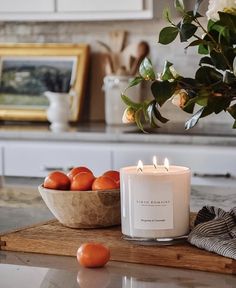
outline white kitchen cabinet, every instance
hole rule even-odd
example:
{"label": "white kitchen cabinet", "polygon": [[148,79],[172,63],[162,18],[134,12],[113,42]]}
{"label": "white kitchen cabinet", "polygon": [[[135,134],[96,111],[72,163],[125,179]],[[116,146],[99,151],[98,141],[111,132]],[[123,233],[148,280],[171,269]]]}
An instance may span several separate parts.
{"label": "white kitchen cabinet", "polygon": [[13,142],[7,143],[4,147],[4,176],[19,176],[44,177],[52,170],[67,170],[75,166],[87,166],[93,171],[95,175],[100,175],[111,168],[111,152],[107,149],[106,145],[92,145],[88,143],[66,143],[44,142],[40,143],[26,142]]}
{"label": "white kitchen cabinet", "polygon": [[150,143],[142,141],[138,143],[134,140],[120,142],[113,139],[114,135],[98,135],[74,135],[78,140],[68,138],[64,140],[64,136],[59,136],[56,141],[53,136],[50,142],[43,134],[36,139],[36,132],[31,140],[28,135],[26,139],[16,140],[16,138],[7,140],[2,139],[0,143],[0,173],[6,176],[41,177],[45,177],[51,169],[67,170],[74,166],[86,166],[93,170],[96,176],[101,175],[105,171],[111,169],[119,170],[121,167],[137,165],[138,160],[142,160],[144,164],[151,164],[153,156],[156,155],[158,159],[158,163],[162,164],[165,157],[169,159],[171,165],[181,165],[189,167],[192,172],[192,184],[230,187],[236,187],[236,153],[235,146],[198,144],[165,144],[159,141]]}
{"label": "white kitchen cabinet", "polygon": [[0,17],[1,21],[88,21],[111,20],[123,20],[146,19],[152,19],[154,14],[154,4],[153,0],[132,0],[128,1],[122,0],[117,1],[103,0],[89,0],[85,1],[81,0],[42,0],[38,1],[34,0],[10,0],[6,1],[0,0]]}
{"label": "white kitchen cabinet", "polygon": [[138,160],[142,160],[145,164],[151,164],[153,156],[157,155],[158,163],[162,164],[165,157],[169,159],[171,165],[181,165],[191,168],[192,174],[192,184],[226,186],[236,186],[236,150],[232,147],[196,145],[177,145],[148,144],[144,144],[126,145],[120,145],[115,148],[113,152],[113,169],[119,169],[124,166],[137,165]]}
{"label": "white kitchen cabinet", "polygon": [[41,1],[35,0],[0,0],[0,13],[19,13],[19,12],[23,13],[38,12],[36,13],[50,12],[54,12],[55,8],[54,4],[55,6],[54,0],[39,0]]}
{"label": "white kitchen cabinet", "polygon": [[144,8],[143,3],[144,5],[143,0],[128,0],[130,1],[122,0],[117,1],[105,0],[95,0],[91,1],[77,0],[57,0],[57,11],[60,12],[101,12],[110,11],[108,12],[117,11],[142,11]]}

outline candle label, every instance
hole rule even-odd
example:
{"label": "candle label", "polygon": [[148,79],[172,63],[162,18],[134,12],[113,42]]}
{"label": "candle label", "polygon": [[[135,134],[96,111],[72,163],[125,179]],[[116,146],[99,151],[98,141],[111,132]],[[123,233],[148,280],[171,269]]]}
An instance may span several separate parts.
{"label": "candle label", "polygon": [[147,185],[144,190],[141,184],[140,188],[134,187],[136,188],[133,194],[134,200],[133,204],[134,212],[134,225],[136,229],[173,229],[173,197],[172,186],[170,182],[162,182],[157,185],[159,186]]}

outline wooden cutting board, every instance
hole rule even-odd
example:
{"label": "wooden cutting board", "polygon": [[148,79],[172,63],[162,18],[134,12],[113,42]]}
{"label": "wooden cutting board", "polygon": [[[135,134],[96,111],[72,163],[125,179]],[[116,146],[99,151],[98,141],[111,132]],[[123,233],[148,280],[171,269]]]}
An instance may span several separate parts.
{"label": "wooden cutting board", "polygon": [[186,242],[170,246],[145,246],[122,239],[122,235],[119,227],[115,227],[103,229],[73,229],[65,227],[55,220],[51,221],[13,231],[0,236],[0,250],[11,251],[31,252],[49,254],[75,256],[78,248],[82,243],[93,241],[104,243],[111,249],[111,260],[126,262],[138,263],[198,270],[230,274],[236,274],[236,261],[219,255],[202,250],[190,245]]}

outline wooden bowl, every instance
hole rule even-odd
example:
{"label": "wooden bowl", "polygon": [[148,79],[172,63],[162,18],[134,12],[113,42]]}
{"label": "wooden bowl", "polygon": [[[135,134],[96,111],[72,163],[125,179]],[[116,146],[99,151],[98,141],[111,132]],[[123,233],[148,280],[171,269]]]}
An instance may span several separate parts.
{"label": "wooden bowl", "polygon": [[47,189],[41,184],[38,189],[44,201],[49,209],[59,222],[64,225],[73,228],[93,228],[106,227],[110,226],[119,225],[121,221],[120,212],[120,193],[119,189],[113,190],[89,191],[71,191]]}

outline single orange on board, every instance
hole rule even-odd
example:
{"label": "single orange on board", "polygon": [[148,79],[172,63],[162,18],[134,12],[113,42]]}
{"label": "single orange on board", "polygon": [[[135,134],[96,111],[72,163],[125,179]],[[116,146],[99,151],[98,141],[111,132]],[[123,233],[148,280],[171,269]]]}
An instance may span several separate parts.
{"label": "single orange on board", "polygon": [[120,183],[120,175],[119,171],[113,170],[108,170],[110,171],[106,171],[103,175],[104,176],[106,176],[110,178],[116,182],[119,189]]}
{"label": "single orange on board", "polygon": [[78,167],[75,167],[70,170],[67,175],[70,179],[72,181],[75,176],[79,173],[84,172],[91,172],[89,173],[93,174],[91,170],[86,167],[82,166]]}
{"label": "single orange on board", "polygon": [[110,257],[110,249],[105,246],[99,243],[85,243],[81,245],[77,251],[77,259],[80,265],[86,267],[93,268],[98,267],[102,267],[109,261]]}
{"label": "single orange on board", "polygon": [[49,173],[47,177],[44,180],[43,186],[46,188],[50,189],[63,190],[69,190],[70,188],[71,183],[69,178],[67,175],[60,171],[54,171],[50,173]]}
{"label": "single orange on board", "polygon": [[118,187],[117,188],[117,183],[113,180],[110,178],[106,176],[101,176],[97,178],[96,178],[93,183],[92,186],[92,190],[106,190],[117,189]]}
{"label": "single orange on board", "polygon": [[83,191],[90,190],[92,189],[92,185],[95,179],[94,175],[92,173],[88,172],[81,172],[79,173],[73,177],[71,184],[70,190],[74,190]]}

